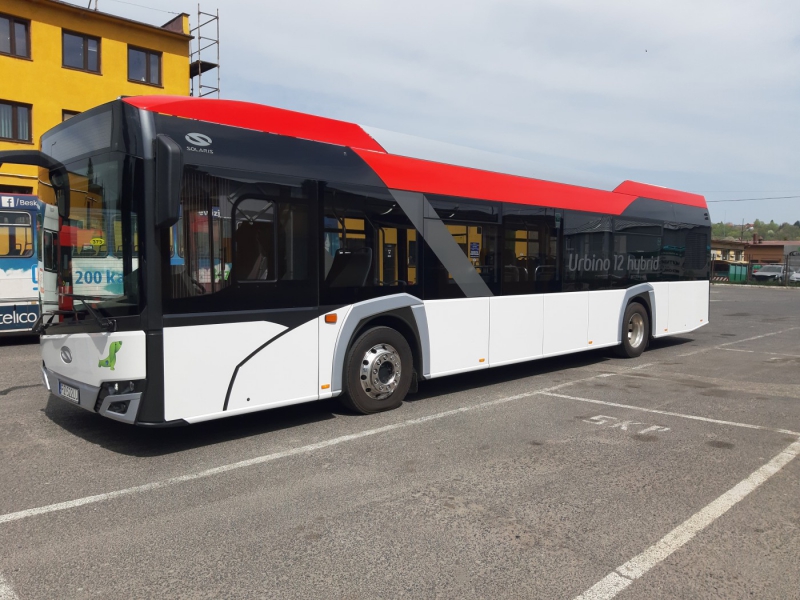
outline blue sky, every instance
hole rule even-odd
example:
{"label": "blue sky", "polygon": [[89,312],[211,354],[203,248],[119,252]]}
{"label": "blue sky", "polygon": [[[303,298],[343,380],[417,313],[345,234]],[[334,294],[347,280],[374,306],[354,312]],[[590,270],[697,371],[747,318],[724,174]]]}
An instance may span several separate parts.
{"label": "blue sky", "polygon": [[[220,10],[223,97],[274,105],[524,158],[542,165],[543,179],[552,171],[577,170],[606,181],[630,179],[701,193],[710,201],[788,196],[796,198],[710,204],[712,220],[738,222],[757,219],[795,222],[800,215],[800,2],[767,0],[761,2],[676,0],[639,2],[576,0],[403,0],[291,0],[220,0],[202,4],[203,10]],[[159,25],[172,17],[166,11],[189,12],[195,25],[197,3],[183,0],[99,0],[99,10]]]}

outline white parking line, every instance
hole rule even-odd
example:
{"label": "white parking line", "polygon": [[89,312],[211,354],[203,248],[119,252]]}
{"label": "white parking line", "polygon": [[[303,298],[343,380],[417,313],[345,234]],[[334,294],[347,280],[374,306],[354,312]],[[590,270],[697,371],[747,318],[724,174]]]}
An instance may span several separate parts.
{"label": "white parking line", "polygon": [[347,442],[388,432],[460,414],[482,409],[557,390],[578,383],[596,379],[597,374],[547,388],[506,397],[474,405],[451,410],[334,438],[320,442],[253,458],[193,473],[128,488],[34,508],[0,515],[0,524],[35,516],[74,508],[171,486],[289,457],[305,454]]}
{"label": "white parking line", "polygon": [[748,353],[756,353],[760,354],[771,355],[781,357],[800,358],[800,355],[793,354],[779,353],[762,351],[750,350],[731,348],[720,348],[721,350],[728,351]]}
{"label": "white parking line", "polygon": [[[62,502],[0,515],[0,524],[6,523],[44,514],[61,511],[163,488],[281,459],[310,453],[325,448],[443,418],[495,406],[516,400],[542,395],[655,413],[714,423],[800,436],[800,433],[754,425],[719,420],[702,417],[571,396],[554,393],[562,388],[599,378],[612,377],[618,373],[602,373],[566,382],[546,388],[505,397],[471,406],[463,407],[347,435],[304,446],[269,454],[197,472],[123,489]],[[647,363],[625,370],[637,370],[651,365],[653,363]]]}
{"label": "white parking line", "polygon": [[554,393],[549,390],[542,390],[537,394],[577,401],[608,406],[635,410],[669,416],[711,423],[778,433],[783,434],[800,437],[800,432],[782,429],[773,428],[757,425],[722,420],[699,416],[637,406],[586,398]]}
{"label": "white parking line", "polygon": [[680,357],[686,357],[713,350],[723,349],[728,346],[755,340],[761,339],[800,329],[800,327],[792,327],[786,329],[739,340],[735,340],[727,343],[703,348],[690,352],[677,355]]}
{"label": "white parking line", "polygon": [[607,600],[612,598],[684,545],[780,470],[800,453],[800,440],[791,444],[767,463],[755,471],[749,476],[685,521],[643,552],[617,568],[582,594],[575,600]]}
{"label": "white parking line", "polygon": [[19,600],[17,595],[5,579],[1,573],[0,575],[0,600]]}

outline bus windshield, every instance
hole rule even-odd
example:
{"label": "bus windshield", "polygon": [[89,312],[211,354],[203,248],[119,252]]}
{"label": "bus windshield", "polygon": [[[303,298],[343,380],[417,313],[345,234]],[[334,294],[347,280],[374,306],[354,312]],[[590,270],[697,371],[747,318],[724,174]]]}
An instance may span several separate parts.
{"label": "bus windshield", "polygon": [[[122,316],[137,313],[140,301],[138,214],[133,205],[131,183],[134,179],[131,170],[136,168],[137,160],[118,153],[104,153],[65,163],[70,178],[70,218],[62,220],[58,236],[60,251],[58,271],[60,302],[61,308],[71,308],[70,298],[81,298],[109,316]],[[80,309],[80,303],[75,303],[74,307]]]}

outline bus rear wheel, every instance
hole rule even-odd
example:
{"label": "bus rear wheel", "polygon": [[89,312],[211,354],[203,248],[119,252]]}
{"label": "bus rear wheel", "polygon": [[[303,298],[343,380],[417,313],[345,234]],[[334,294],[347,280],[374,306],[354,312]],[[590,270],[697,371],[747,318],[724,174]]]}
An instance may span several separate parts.
{"label": "bus rear wheel", "polygon": [[411,349],[405,338],[397,331],[389,327],[382,326],[370,329],[357,338],[351,347],[346,359],[344,369],[345,393],[342,397],[342,401],[345,406],[358,413],[369,414],[393,409],[400,406],[408,391],[411,383],[413,366]]}
{"label": "bus rear wheel", "polygon": [[623,319],[621,337],[623,342],[615,348],[616,355],[626,358],[635,358],[640,356],[645,349],[649,340],[649,334],[650,330],[649,321],[646,309],[639,302],[631,302],[627,307]]}

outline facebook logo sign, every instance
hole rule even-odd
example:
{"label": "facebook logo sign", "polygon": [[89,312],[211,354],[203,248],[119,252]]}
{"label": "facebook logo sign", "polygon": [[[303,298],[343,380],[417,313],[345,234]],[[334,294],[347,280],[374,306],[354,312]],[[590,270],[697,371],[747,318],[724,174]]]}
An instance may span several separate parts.
{"label": "facebook logo sign", "polygon": [[2,196],[0,204],[3,208],[14,208],[15,206],[15,201],[14,197],[10,196]]}

